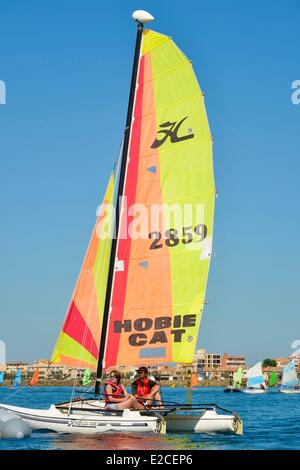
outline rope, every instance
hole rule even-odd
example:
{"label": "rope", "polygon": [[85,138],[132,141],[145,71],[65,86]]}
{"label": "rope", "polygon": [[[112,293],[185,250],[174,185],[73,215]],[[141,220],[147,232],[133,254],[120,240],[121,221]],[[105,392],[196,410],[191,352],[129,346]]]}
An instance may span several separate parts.
{"label": "rope", "polygon": [[27,388],[31,387],[30,382],[30,381],[25,385],[24,385],[19,388],[18,388],[11,394],[2,401],[4,403],[10,399],[12,397],[16,395],[20,392]]}

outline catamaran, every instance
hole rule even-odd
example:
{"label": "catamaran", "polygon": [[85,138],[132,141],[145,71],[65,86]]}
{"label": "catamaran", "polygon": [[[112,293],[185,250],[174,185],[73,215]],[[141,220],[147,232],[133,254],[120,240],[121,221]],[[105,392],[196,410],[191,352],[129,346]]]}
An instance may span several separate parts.
{"label": "catamaran", "polygon": [[250,394],[259,394],[266,393],[267,389],[264,376],[263,375],[261,362],[259,362],[256,364],[248,370],[248,375],[247,386],[243,389],[241,390],[245,393]]}
{"label": "catamaran", "polygon": [[299,394],[300,392],[299,379],[298,381],[297,373],[294,360],[292,360],[285,366],[283,370],[281,386],[280,385],[279,390],[281,393],[292,394]]}
{"label": "catamaran", "polygon": [[[34,429],[48,429],[60,432],[94,434],[109,431],[162,432],[171,431],[222,432],[242,433],[242,422],[239,416],[214,404],[162,403],[163,408],[151,408],[140,411],[124,410],[108,410],[101,394],[102,372],[118,366],[154,364],[164,362],[192,363],[205,297],[206,286],[211,256],[215,191],[212,157],[212,139],[206,114],[203,95],[193,71],[191,63],[170,37],[144,28],[145,24],[155,19],[147,12],[139,10],[132,15],[137,24],[137,35],[126,125],[119,167],[112,173],[63,326],[53,353],[52,361],[75,367],[97,369],[94,398],[87,399],[86,395],[74,398],[69,402],[53,405],[47,410],[33,409],[2,405],[18,414]],[[115,217],[110,209],[115,206]],[[154,224],[152,214],[157,215]],[[150,227],[144,221],[151,221]]]}
{"label": "catamaran", "polygon": [[241,392],[241,387],[243,374],[243,370],[242,367],[239,367],[237,371],[234,373],[233,380],[233,385],[230,385],[224,388],[224,392],[226,393],[233,392]]}

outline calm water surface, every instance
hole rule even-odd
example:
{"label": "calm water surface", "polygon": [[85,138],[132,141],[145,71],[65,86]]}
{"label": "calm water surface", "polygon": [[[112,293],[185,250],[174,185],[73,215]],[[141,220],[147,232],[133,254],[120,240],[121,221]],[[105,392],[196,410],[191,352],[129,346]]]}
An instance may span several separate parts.
{"label": "calm water surface", "polygon": [[[95,437],[65,434],[61,435],[55,433],[35,431],[30,438],[18,440],[6,439],[0,439],[0,449],[37,449],[98,450],[102,449],[113,450],[136,450],[145,449],[149,450],[172,449],[181,450],[198,449],[204,450],[229,449],[233,450],[260,449],[300,449],[300,395],[287,395],[276,392],[275,390],[263,395],[248,395],[240,393],[225,394],[222,388],[202,387],[193,391],[193,403],[214,403],[240,414],[244,423],[244,436],[223,435],[188,434],[184,433],[161,435],[153,434],[145,436],[134,434],[114,434],[108,433]],[[37,408],[46,408],[53,403],[68,400],[71,395],[71,387],[34,387],[30,389],[25,389],[10,399],[8,403],[16,405]],[[185,400],[186,390],[182,388],[163,388],[163,398],[170,401],[178,401]],[[11,389],[0,387],[0,403],[12,393]]]}

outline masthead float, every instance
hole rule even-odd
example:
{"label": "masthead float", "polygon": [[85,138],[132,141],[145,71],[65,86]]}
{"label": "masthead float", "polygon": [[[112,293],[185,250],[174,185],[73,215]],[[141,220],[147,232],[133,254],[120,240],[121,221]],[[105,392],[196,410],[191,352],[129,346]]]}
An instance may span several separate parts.
{"label": "masthead float", "polygon": [[[153,408],[144,411],[108,410],[101,398],[101,380],[104,370],[123,365],[138,365],[175,362],[192,363],[203,309],[212,247],[213,221],[215,193],[212,156],[212,141],[202,93],[190,62],[169,36],[143,28],[145,24],[155,19],[147,12],[139,10],[132,15],[137,24],[137,32],[126,122],[118,172],[113,172],[105,195],[60,335],[53,352],[52,361],[78,367],[97,369],[94,399],[78,398],[69,402],[51,406],[48,410],[35,410],[9,406],[34,428],[74,433],[96,434],[105,431],[165,432],[166,427],[170,431],[229,432],[242,433],[242,421],[237,415],[214,405],[162,403],[163,409]],[[159,207],[159,217],[152,221],[153,209]],[[116,208],[114,219],[107,207],[112,205]],[[142,224],[139,210],[145,216]]]}

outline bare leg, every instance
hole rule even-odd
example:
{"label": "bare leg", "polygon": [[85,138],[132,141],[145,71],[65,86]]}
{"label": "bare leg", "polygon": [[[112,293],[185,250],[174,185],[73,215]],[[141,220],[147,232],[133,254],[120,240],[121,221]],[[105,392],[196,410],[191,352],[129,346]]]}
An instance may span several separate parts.
{"label": "bare leg", "polygon": [[137,400],[137,409],[139,410],[143,410],[145,409],[144,404],[144,400],[142,401]]}
{"label": "bare leg", "polygon": [[152,406],[154,401],[158,401],[158,406],[163,409],[161,397],[159,390],[159,385],[156,385],[152,388],[151,393],[145,397],[149,399],[148,401],[147,399],[146,405],[151,406]]}
{"label": "bare leg", "polygon": [[139,404],[135,397],[128,397],[128,399],[124,401],[118,403],[118,409],[120,410],[129,409],[137,410],[145,407],[142,407],[144,406],[139,407]]}
{"label": "bare leg", "polygon": [[159,390],[155,393],[154,397],[154,401],[155,399],[158,403],[158,406],[162,408],[163,408],[161,395],[159,391]]}

